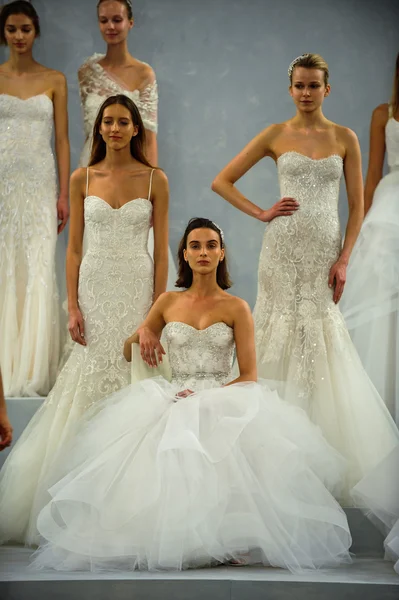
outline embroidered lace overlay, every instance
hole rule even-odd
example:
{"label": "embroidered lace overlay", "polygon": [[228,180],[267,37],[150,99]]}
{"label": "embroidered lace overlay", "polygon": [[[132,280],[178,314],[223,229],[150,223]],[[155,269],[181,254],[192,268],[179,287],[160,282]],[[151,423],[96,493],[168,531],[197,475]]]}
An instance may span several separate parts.
{"label": "embroidered lace overlay", "polygon": [[0,173],[0,359],[5,391],[7,396],[25,396],[46,395],[54,383],[59,359],[59,305],[55,274],[55,249],[57,237],[57,220],[56,203],[57,197],[55,164],[51,146],[53,126],[53,105],[50,98],[43,94],[24,100],[3,93],[0,97],[0,146],[1,150]]}
{"label": "embroidered lace overlay", "polygon": [[157,122],[158,100],[157,82],[154,77],[145,82],[142,88],[132,91],[127,90],[109,75],[99,63],[104,55],[96,53],[85,61],[79,70],[80,92],[83,110],[85,132],[87,140],[81,159],[81,166],[87,166],[91,144],[91,137],[94,124],[99,108],[107,97],[117,94],[123,94],[129,97],[138,107],[145,128],[156,133],[158,127]]}
{"label": "embroidered lace overlay", "polygon": [[[333,292],[328,286],[329,270],[340,254],[341,238],[338,211],[339,184],[343,166],[341,157],[335,155],[316,161],[295,152],[289,152],[282,155],[277,163],[282,196],[293,196],[301,204],[299,209],[293,216],[276,218],[266,228],[259,262],[258,281],[258,294],[254,314],[259,375],[293,380],[304,397],[311,398],[318,381],[315,360],[320,355],[327,356],[327,344],[334,344],[337,352],[345,352],[346,345],[350,343],[342,316],[332,298]],[[330,331],[341,332],[342,338],[337,335],[329,336]],[[277,362],[279,366],[278,373],[274,370]]]}
{"label": "embroidered lace overlay", "polygon": [[172,372],[172,383],[177,385],[182,390],[187,388],[196,391],[203,388],[218,387],[228,382],[231,378],[231,371],[234,348],[234,338],[233,331],[229,326],[222,322],[217,323],[203,330],[198,330],[184,323],[176,322],[170,322],[165,326],[164,335],[167,343],[169,360]]}

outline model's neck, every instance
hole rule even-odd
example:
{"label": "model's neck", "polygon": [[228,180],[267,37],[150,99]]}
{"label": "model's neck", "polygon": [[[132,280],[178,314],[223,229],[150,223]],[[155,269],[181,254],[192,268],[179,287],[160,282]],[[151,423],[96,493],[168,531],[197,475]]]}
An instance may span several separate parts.
{"label": "model's neck", "polygon": [[23,74],[27,72],[31,71],[35,64],[37,64],[33,57],[31,51],[23,54],[17,54],[11,53],[8,62],[10,68],[14,73],[19,74]]}
{"label": "model's neck", "polygon": [[126,40],[120,44],[114,45],[109,45],[105,56],[104,61],[109,67],[115,66],[119,66],[124,64],[128,62],[131,56],[128,50],[127,44]]}
{"label": "model's neck", "polygon": [[130,150],[130,145],[120,150],[114,150],[107,147],[106,155],[103,162],[105,169],[114,170],[123,170],[127,168],[131,168],[134,163],[137,162],[132,156]]}
{"label": "model's neck", "polygon": [[220,292],[220,288],[217,283],[216,278],[216,272],[211,272],[213,273],[203,274],[193,273],[193,280],[192,284],[189,289],[190,293],[198,297],[198,298],[202,298],[213,295]]}
{"label": "model's neck", "polygon": [[304,129],[315,129],[325,124],[327,120],[323,114],[321,108],[320,108],[310,113],[306,113],[298,111],[296,115],[293,119],[293,124],[299,128]]}

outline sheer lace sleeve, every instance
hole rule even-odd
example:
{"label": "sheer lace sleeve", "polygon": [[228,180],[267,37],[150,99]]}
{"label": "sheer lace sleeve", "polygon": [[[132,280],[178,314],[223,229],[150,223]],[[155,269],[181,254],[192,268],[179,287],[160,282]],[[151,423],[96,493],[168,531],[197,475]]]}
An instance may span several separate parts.
{"label": "sheer lace sleeve", "polygon": [[143,120],[144,127],[152,132],[157,133],[158,127],[158,95],[157,84],[154,71],[150,68],[149,70],[149,74],[139,91],[139,108],[141,116]]}

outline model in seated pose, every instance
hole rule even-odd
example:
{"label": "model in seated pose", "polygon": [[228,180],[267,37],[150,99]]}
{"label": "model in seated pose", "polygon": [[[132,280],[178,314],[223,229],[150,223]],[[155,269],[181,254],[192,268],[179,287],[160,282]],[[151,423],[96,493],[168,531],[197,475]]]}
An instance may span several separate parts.
{"label": "model in seated pose", "polygon": [[[146,367],[150,375],[96,404],[95,415],[84,415],[75,437],[52,473],[51,501],[41,510],[37,525],[44,542],[34,558],[34,567],[63,570],[134,569],[180,569],[224,563],[237,565],[259,563],[297,571],[348,562],[351,539],[345,514],[330,492],[341,482],[346,465],[302,410],[282,400],[267,382],[257,383],[253,322],[248,304],[226,292],[230,285],[223,233],[211,220],[196,218],[189,222],[179,248],[179,277],[177,285],[186,291],[162,293],[135,334],[125,342],[125,357],[131,361],[132,345],[142,353],[133,351],[133,371]],[[240,374],[234,381],[229,380],[235,348]],[[165,375],[155,377],[158,368]],[[161,332],[166,343],[160,344]]]}

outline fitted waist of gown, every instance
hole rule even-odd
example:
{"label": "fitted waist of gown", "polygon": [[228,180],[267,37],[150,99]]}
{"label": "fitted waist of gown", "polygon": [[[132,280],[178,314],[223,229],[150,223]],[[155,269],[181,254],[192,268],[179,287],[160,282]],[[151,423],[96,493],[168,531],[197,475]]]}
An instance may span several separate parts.
{"label": "fitted waist of gown", "polygon": [[191,373],[172,373],[172,378],[171,383],[183,389],[188,388],[194,388],[193,391],[200,391],[201,389],[205,389],[221,387],[231,379],[230,374],[224,371]]}

